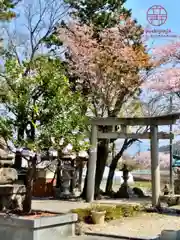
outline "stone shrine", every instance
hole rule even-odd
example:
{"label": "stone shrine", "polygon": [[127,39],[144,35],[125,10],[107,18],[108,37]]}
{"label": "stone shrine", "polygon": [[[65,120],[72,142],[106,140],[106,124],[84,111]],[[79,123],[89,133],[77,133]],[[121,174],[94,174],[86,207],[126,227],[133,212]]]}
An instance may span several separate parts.
{"label": "stone shrine", "polygon": [[1,211],[16,210],[23,210],[23,202],[25,198],[25,196],[26,190],[25,185],[18,184],[18,174],[16,170],[17,169],[12,168],[14,155],[9,153],[5,142],[1,137],[0,140],[0,209]]}

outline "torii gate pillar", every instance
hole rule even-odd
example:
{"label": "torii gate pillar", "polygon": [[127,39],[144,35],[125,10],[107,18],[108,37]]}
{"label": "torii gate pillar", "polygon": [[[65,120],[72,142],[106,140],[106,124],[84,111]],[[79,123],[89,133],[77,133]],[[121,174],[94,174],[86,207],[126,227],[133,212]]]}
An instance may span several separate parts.
{"label": "torii gate pillar", "polygon": [[158,206],[159,202],[160,192],[160,170],[159,153],[158,135],[158,126],[156,125],[152,125],[151,128],[151,171],[152,189],[152,204],[154,207]]}
{"label": "torii gate pillar", "polygon": [[92,125],[91,136],[91,146],[89,156],[89,158],[87,170],[87,186],[86,201],[88,202],[92,202],[94,199],[94,195],[95,177],[96,171],[97,153],[97,127],[96,125]]}

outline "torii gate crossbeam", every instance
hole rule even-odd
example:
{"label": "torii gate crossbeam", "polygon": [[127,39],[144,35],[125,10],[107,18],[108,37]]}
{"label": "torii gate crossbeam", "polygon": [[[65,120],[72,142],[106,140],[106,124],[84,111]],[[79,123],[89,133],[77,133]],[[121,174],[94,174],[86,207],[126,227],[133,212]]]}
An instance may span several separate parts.
{"label": "torii gate crossbeam", "polygon": [[[151,141],[151,168],[152,190],[152,205],[156,207],[159,203],[160,191],[160,173],[159,152],[159,148],[158,139],[167,139],[173,136],[172,135],[163,133],[158,133],[158,126],[174,124],[179,117],[180,117],[180,113],[174,113],[176,114],[171,114],[154,117],[138,118],[94,118],[89,121],[92,126],[91,135],[91,145],[88,163],[87,184],[87,188],[86,201],[91,203],[94,199],[95,174],[96,172],[97,150],[98,138],[118,138],[133,137],[133,135],[126,133],[124,129],[128,126],[150,126],[150,133],[142,134],[134,135],[134,138],[140,138],[144,139],[149,137]],[[98,132],[98,126],[116,126],[121,125],[122,132],[118,133],[110,132],[105,134]]]}

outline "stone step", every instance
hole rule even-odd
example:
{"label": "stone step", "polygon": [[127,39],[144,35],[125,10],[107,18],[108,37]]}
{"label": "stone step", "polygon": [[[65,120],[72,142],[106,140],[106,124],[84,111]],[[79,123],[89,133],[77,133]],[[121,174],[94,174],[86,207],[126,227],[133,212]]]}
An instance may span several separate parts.
{"label": "stone step", "polygon": [[102,236],[96,235],[98,236],[94,235],[83,235],[81,236],[77,236],[66,238],[66,240],[119,240],[117,239],[122,240],[158,240],[160,239],[156,237],[154,238],[135,238],[119,236],[114,236],[114,237],[110,235]]}
{"label": "stone step", "polygon": [[159,240],[179,240],[180,238],[180,231],[169,230],[166,230],[162,231],[162,232],[160,236]]}

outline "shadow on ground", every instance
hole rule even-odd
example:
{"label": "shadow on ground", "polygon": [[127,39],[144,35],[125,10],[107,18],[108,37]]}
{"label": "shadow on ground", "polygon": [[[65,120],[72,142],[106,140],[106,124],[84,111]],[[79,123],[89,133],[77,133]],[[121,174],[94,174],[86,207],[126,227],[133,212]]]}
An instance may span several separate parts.
{"label": "shadow on ground", "polygon": [[180,216],[180,209],[173,207],[174,208],[166,207],[155,207],[157,208],[149,207],[151,208],[147,208],[146,211],[146,212],[151,213],[155,213],[164,215],[175,216]]}
{"label": "shadow on ground", "polygon": [[158,238],[158,236],[151,238],[153,237],[149,238],[135,238],[124,236],[123,236],[108,234],[92,233],[84,233],[88,236],[98,237],[98,239],[102,239],[103,237],[103,240],[107,239],[111,239],[114,240],[112,239],[127,240],[157,240]]}

